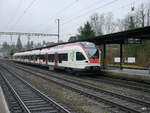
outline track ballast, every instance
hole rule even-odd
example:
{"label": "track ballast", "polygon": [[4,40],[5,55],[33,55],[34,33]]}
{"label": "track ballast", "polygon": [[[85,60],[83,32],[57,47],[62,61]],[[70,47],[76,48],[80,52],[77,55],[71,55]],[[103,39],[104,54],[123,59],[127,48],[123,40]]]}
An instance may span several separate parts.
{"label": "track ballast", "polygon": [[[86,96],[99,102],[103,102],[112,106],[116,106],[115,107],[126,112],[135,113],[147,113],[150,106],[150,103],[148,102],[140,101],[140,100],[125,96],[117,94],[110,92],[106,92],[106,91],[101,89],[101,90],[97,88],[97,89],[91,86],[85,85],[85,84],[69,80],[68,80],[61,78],[61,80],[57,77],[52,75],[46,76],[43,75],[45,74],[34,70],[29,69],[29,68],[27,69],[19,67],[18,68],[20,69],[27,72],[32,74],[38,76],[55,83],[65,87],[81,94]],[[144,111],[143,109],[144,107]],[[145,109],[146,107],[146,111]]]}
{"label": "track ballast", "polygon": [[16,74],[10,72],[6,69],[4,67],[0,67],[1,73],[1,81],[3,81],[3,83],[2,85],[5,89],[4,93],[8,95],[6,96],[8,101],[9,107],[12,113],[71,113],[71,112],[58,103],[53,100],[44,94],[27,82],[21,78]]}

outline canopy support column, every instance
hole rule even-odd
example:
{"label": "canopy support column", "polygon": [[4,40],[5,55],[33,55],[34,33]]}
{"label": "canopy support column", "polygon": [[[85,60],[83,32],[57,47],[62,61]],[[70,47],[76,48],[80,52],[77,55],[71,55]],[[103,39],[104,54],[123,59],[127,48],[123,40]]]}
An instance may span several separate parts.
{"label": "canopy support column", "polygon": [[123,50],[122,45],[124,44],[120,43],[120,70],[124,69],[123,68],[122,66],[123,60]]}
{"label": "canopy support column", "polygon": [[105,65],[106,53],[106,44],[104,44],[103,47],[103,69],[107,68],[105,66],[107,65]]}

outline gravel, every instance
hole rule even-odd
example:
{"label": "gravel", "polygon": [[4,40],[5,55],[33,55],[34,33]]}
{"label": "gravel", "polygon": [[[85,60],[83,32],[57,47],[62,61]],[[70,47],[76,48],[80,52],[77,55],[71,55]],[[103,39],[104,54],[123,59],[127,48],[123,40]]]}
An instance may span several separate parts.
{"label": "gravel", "polygon": [[111,113],[112,108],[111,107],[106,105],[102,103],[95,102],[95,101],[84,96],[72,91],[62,87],[54,83],[52,83],[39,77],[37,77],[28,73],[26,73],[22,71],[18,70],[20,71],[17,71],[24,74],[21,74],[21,76],[33,85],[44,92],[45,93],[61,101],[71,108],[75,110],[80,113]]}

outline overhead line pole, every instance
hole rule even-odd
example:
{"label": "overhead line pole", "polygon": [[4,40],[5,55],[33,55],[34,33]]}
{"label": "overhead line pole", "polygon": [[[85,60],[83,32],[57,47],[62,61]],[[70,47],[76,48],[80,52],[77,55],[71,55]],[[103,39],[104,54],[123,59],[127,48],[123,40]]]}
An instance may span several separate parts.
{"label": "overhead line pole", "polygon": [[60,19],[57,19],[58,23],[58,44],[59,42],[60,30]]}

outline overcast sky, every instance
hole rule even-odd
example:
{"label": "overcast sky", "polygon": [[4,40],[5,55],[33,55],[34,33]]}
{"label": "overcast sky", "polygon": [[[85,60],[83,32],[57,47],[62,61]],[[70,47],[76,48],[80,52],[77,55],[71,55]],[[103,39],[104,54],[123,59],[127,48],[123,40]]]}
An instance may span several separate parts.
{"label": "overcast sky", "polygon": [[[113,13],[115,19],[126,17],[124,16],[130,12],[130,9],[133,4],[135,8],[135,9],[142,3],[150,2],[150,0],[0,0],[0,32],[29,32],[50,33],[57,33],[57,24],[56,19],[60,18],[60,39],[64,41],[67,41],[69,37],[74,35],[77,34],[77,28],[85,23],[93,13],[97,13],[99,14],[111,12]],[[42,40],[49,41],[57,41],[56,37],[39,38],[31,37],[32,38],[30,39],[35,41],[35,43],[40,42],[42,42]],[[6,36],[0,36],[0,45],[5,41],[6,41],[11,44],[11,40],[10,37]],[[26,37],[21,37],[22,42],[26,43],[27,39]],[[14,35],[13,38],[12,43],[16,43],[16,38]]]}

